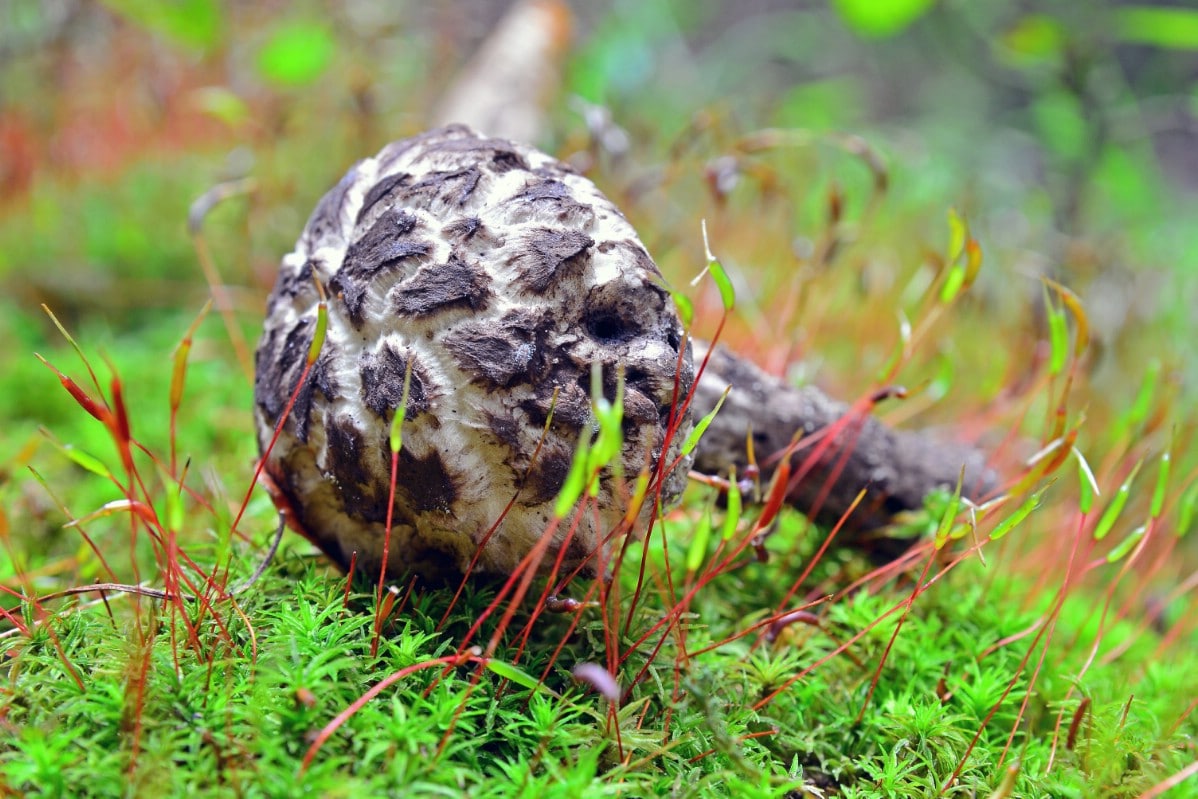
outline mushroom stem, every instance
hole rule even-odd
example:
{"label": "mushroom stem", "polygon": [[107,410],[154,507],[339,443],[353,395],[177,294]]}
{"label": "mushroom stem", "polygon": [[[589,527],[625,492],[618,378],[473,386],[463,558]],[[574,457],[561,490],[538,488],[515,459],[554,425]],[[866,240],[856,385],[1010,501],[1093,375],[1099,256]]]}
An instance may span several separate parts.
{"label": "mushroom stem", "polygon": [[[927,493],[939,487],[953,489],[963,472],[962,495],[975,501],[996,489],[998,474],[987,465],[985,453],[966,445],[941,440],[925,432],[896,431],[869,415],[871,402],[850,405],[833,400],[815,387],[796,388],[724,348],[716,346],[698,383],[692,405],[697,419],[713,410],[728,384],[734,387],[697,446],[694,469],[711,474],[727,474],[732,465],[743,475],[748,462],[747,439],[750,435],[762,482],[767,482],[784,452],[799,435],[801,443],[791,456],[794,476],[786,501],[822,524],[834,524],[850,510],[863,488],[866,497],[849,514],[845,522],[846,541],[886,525],[897,513],[920,508]],[[694,355],[696,365],[707,355],[710,345],[695,340]]]}

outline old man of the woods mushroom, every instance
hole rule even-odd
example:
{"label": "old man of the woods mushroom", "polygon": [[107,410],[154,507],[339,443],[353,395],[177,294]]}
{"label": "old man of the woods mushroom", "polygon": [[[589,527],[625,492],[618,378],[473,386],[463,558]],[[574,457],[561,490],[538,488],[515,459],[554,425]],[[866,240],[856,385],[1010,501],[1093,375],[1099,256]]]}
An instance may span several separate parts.
{"label": "old man of the woods mushroom", "polygon": [[[390,428],[410,369],[387,568],[390,574],[478,571],[509,574],[547,530],[581,432],[591,426],[591,365],[599,364],[609,399],[621,368],[625,380],[622,471],[629,484],[643,470],[674,462],[690,422],[681,419],[670,452],[662,453],[672,405],[690,389],[694,371],[678,317],[654,263],[624,216],[592,183],[553,158],[524,145],[479,136],[468,128],[451,126],[392,144],[355,166],[319,203],[292,253],[284,257],[257,352],[255,412],[260,445],[265,451],[304,369],[317,324],[320,282],[327,295],[328,335],[264,464],[279,502],[289,510],[291,522],[345,567],[356,553],[358,566],[377,572],[382,559],[391,477]],[[603,481],[594,512],[584,513],[564,556],[567,570],[583,562],[614,531],[627,509],[616,468]],[[689,464],[679,463],[662,487],[666,503],[680,494]],[[555,558],[570,525],[557,528],[548,558]]]}
{"label": "old man of the woods mushroom", "polygon": [[[693,415],[709,413],[730,386],[733,391],[695,449],[694,468],[710,474],[745,473],[748,437],[752,436],[763,483],[787,456],[797,464],[784,495],[789,503],[825,525],[843,523],[837,542],[866,548],[874,559],[893,559],[913,542],[876,536],[898,512],[919,508],[929,490],[962,484],[964,496],[980,498],[997,485],[984,453],[918,432],[891,430],[857,406],[836,402],[811,386],[797,388],[729,352],[694,341],[695,360],[707,364],[696,380],[691,351],[657,268],[620,211],[587,180],[551,157],[526,146],[451,126],[388,145],[377,157],[360,162],[321,200],[277,278],[257,356],[256,421],[275,501],[288,512],[291,522],[345,567],[355,555],[363,568],[381,567],[391,476],[390,432],[408,371],[410,378],[398,465],[388,568],[389,573],[511,572],[548,530],[553,536],[545,558],[594,573],[627,508],[627,482],[648,470],[664,478],[654,496],[667,505],[679,496],[691,463],[677,456],[692,422],[675,410],[693,386]],[[562,553],[569,524],[554,529],[550,522],[580,435],[593,426],[590,385],[593,366],[601,368],[604,394],[613,399],[620,369],[624,377],[623,452]],[[328,298],[328,335],[272,448],[272,435],[301,379],[315,333],[322,291]]]}

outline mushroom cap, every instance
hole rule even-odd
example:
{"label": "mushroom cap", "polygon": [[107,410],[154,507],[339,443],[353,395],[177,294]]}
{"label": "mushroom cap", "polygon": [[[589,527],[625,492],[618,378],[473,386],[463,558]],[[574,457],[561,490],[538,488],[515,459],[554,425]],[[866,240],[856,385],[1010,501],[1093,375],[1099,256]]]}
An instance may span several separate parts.
{"label": "mushroom cap", "polygon": [[[544,563],[597,572],[624,517],[631,483],[644,470],[661,471],[661,500],[668,505],[681,493],[690,461],[678,455],[690,427],[689,417],[676,420],[667,453],[662,453],[672,407],[688,394],[693,380],[692,356],[675,309],[654,262],[621,212],[590,182],[566,165],[526,145],[483,137],[463,126],[448,126],[388,145],[375,157],[361,161],[318,203],[293,252],[283,258],[256,356],[255,415],[258,437],[276,503],[287,510],[291,523],[345,568],[355,556],[359,567],[377,570],[382,561],[392,475],[391,428],[409,366],[411,375],[397,463],[387,572],[441,576],[472,571],[511,574],[542,536],[552,535]],[[592,364],[599,364],[606,397],[615,398],[618,370],[624,379],[623,448],[617,462],[603,472],[594,504],[554,526],[554,506],[582,434],[594,427],[591,399]],[[304,372],[318,317],[318,280],[327,293],[327,335],[273,446],[269,444]]]}

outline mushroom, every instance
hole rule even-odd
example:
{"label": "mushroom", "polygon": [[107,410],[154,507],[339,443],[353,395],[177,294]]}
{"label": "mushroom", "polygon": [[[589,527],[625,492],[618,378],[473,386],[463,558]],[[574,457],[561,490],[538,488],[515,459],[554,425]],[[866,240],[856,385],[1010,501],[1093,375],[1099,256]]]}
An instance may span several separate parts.
{"label": "mushroom", "polygon": [[[595,550],[606,546],[626,513],[626,484],[646,469],[665,471],[660,499],[673,503],[684,486],[690,460],[678,458],[690,419],[677,419],[669,450],[662,452],[676,397],[687,395],[694,379],[691,355],[676,311],[655,264],[624,215],[593,184],[566,165],[526,145],[481,136],[465,126],[449,126],[390,144],[375,157],[361,161],[321,200],[277,276],[256,356],[255,420],[275,500],[299,529],[339,563],[378,570],[382,563],[392,472],[391,429],[409,371],[386,570],[391,574],[511,573],[542,536],[552,534],[546,563],[561,555],[564,569],[596,570]],[[553,512],[580,438],[593,425],[591,387],[596,364],[609,400],[623,380],[623,447],[617,466],[605,470],[593,511],[554,528]],[[274,432],[304,371],[321,301],[320,283],[327,295],[327,336],[272,447]]]}
{"label": "mushroom", "polygon": [[[542,537],[552,535],[544,562],[595,574],[627,512],[627,480],[648,470],[661,478],[655,497],[666,507],[680,496],[692,461],[679,453],[692,421],[676,411],[695,383],[692,350],[657,268],[626,218],[593,184],[564,164],[533,148],[452,125],[388,145],[376,157],[358,162],[318,204],[293,251],[283,259],[256,356],[255,419],[272,497],[295,526],[345,568],[353,561],[372,571],[382,567],[392,479],[391,427],[403,402],[402,447],[398,453],[387,571],[435,576],[472,571],[511,574]],[[844,523],[838,541],[867,548],[877,560],[898,557],[912,541],[879,541],[874,534],[897,514],[919,507],[928,491],[962,482],[964,496],[975,499],[992,491],[998,481],[983,452],[918,432],[891,430],[858,407],[836,402],[813,387],[795,388],[725,349],[694,343],[706,365],[693,394],[693,413],[707,415],[732,386],[730,399],[699,442],[694,463],[703,472],[745,474],[747,438],[751,435],[765,482],[784,456],[799,460],[785,494],[788,502],[824,524]],[[605,470],[593,508],[564,525],[552,525],[556,504],[580,439],[592,427],[591,386],[595,366],[609,401],[623,382],[623,448],[615,468]],[[324,294],[328,294],[327,333],[318,357],[301,383]],[[824,443],[797,454],[792,444],[799,436]]]}

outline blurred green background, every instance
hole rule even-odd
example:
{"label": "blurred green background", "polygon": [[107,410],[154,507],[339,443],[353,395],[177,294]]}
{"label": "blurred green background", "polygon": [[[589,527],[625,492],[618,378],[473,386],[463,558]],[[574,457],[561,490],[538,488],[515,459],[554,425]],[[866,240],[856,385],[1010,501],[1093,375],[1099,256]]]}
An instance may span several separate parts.
{"label": "blurred green background", "polygon": [[[866,237],[891,243],[846,265],[856,281],[885,289],[805,350],[851,390],[863,388],[885,356],[896,325],[892,308],[909,295],[922,251],[942,245],[950,206],[966,215],[988,258],[955,342],[940,346],[975,364],[981,402],[1015,380],[1009,365],[1031,357],[1036,338],[1003,340],[990,320],[1015,319],[1034,329],[1043,274],[1060,279],[1081,296],[1096,338],[1091,361],[1096,401],[1129,402],[1154,359],[1175,395],[1198,378],[1193,310],[1198,296],[1198,12],[1183,3],[931,0],[801,0],[543,2],[572,27],[544,68],[557,74],[539,144],[567,157],[589,149],[594,178],[620,198],[672,279],[686,279],[702,261],[696,220],[733,208],[721,240],[761,296],[792,267],[818,227],[829,191],[844,191],[850,217],[865,218],[867,174],[841,151],[816,154],[780,168],[784,186],[754,183],[747,198],[718,190],[722,156],[738,137],[766,126],[798,129],[811,138],[858,134],[885,167],[889,192]],[[256,190],[217,206],[204,225],[209,245],[229,290],[230,309],[252,346],[278,258],[288,250],[316,200],[354,160],[427,125],[438,101],[510,5],[503,2],[240,2],[213,0],[5,0],[0,6],[0,329],[0,375],[0,451],[11,472],[24,465],[40,424],[72,441],[105,445],[32,352],[65,362],[64,343],[38,305],[47,303],[93,354],[102,352],[126,372],[148,436],[163,438],[170,350],[209,295],[185,222],[191,202],[224,179],[252,176]],[[253,458],[248,382],[239,376],[214,313],[192,360],[225,424],[185,427],[193,449],[227,448],[242,466]],[[758,300],[741,290],[748,316]],[[753,229],[762,206],[770,223]]]}

